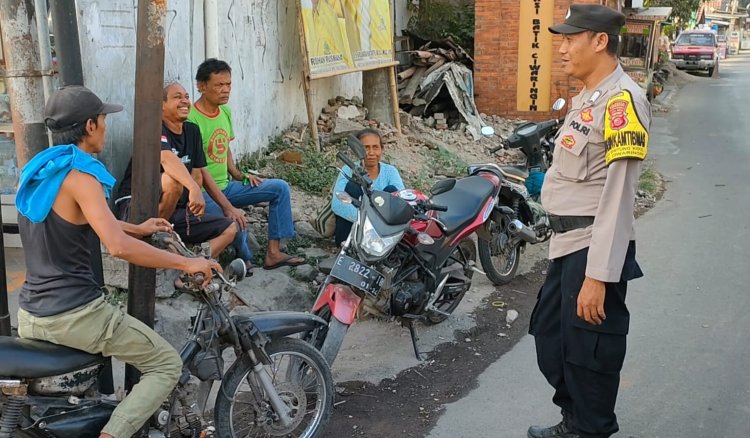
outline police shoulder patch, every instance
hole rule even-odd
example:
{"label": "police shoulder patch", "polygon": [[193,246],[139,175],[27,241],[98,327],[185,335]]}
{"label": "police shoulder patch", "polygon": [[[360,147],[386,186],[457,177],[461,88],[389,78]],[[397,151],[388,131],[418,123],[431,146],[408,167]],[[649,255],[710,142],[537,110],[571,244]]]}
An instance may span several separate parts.
{"label": "police shoulder patch", "polygon": [[632,94],[627,90],[623,90],[608,99],[605,115],[604,135],[606,146],[606,154],[605,158],[607,166],[614,161],[622,159],[635,159],[642,160],[646,158],[649,136],[647,130],[639,118],[634,104]]}

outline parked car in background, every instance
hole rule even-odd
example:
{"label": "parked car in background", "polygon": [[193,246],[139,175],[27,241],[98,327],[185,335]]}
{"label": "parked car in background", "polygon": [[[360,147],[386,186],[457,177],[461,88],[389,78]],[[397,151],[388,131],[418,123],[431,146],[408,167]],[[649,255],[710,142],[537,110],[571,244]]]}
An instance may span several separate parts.
{"label": "parked car in background", "polygon": [[708,75],[712,76],[719,63],[717,35],[712,31],[708,30],[693,30],[682,32],[676,40],[672,49],[671,61],[678,69],[685,70],[700,70],[707,71]]}

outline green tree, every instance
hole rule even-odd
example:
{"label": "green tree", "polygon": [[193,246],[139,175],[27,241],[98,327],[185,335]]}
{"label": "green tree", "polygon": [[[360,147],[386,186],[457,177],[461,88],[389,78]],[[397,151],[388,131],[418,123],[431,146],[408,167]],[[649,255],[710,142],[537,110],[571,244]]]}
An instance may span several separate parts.
{"label": "green tree", "polygon": [[671,7],[673,8],[672,17],[680,20],[682,27],[691,20],[693,14],[698,11],[701,1],[702,0],[651,0],[648,4],[648,6],[657,7],[655,6]]}

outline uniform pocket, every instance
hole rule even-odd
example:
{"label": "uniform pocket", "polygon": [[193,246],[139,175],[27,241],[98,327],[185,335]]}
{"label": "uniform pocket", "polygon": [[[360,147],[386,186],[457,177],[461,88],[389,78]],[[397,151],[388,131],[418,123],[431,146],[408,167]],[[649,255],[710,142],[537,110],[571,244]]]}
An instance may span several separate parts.
{"label": "uniform pocket", "polygon": [[584,181],[588,176],[588,167],[587,150],[588,138],[584,135],[575,131],[569,131],[562,134],[559,141],[560,149],[554,159],[559,161],[559,171],[562,177],[574,181]]}
{"label": "uniform pocket", "polygon": [[566,362],[600,373],[610,374],[620,372],[625,358],[627,344],[626,335],[601,333],[579,328],[573,326],[568,334],[565,358]]}

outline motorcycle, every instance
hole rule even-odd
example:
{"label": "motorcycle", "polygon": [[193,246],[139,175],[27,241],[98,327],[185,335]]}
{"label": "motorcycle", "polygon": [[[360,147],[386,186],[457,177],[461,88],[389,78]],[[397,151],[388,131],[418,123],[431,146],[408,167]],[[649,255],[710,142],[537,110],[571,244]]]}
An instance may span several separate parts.
{"label": "motorcycle", "polygon": [[[526,123],[517,127],[512,135],[502,140],[500,145],[489,152],[493,153],[503,148],[520,149],[526,157],[525,165],[521,166],[499,166],[494,163],[469,165],[467,170],[469,175],[478,176],[489,174],[500,177],[502,187],[497,198],[495,208],[489,219],[478,232],[478,252],[481,265],[487,276],[495,285],[507,284],[515,277],[520,261],[521,253],[526,244],[536,244],[548,240],[552,235],[547,213],[539,202],[539,198],[544,174],[551,164],[554,150],[554,139],[564,119],[552,119],[541,123]],[[565,99],[559,99],[553,103],[553,111],[560,111],[565,105]],[[484,135],[494,135],[494,129],[483,130]]]}
{"label": "motorcycle", "polygon": [[[477,271],[475,243],[468,237],[486,221],[493,209],[500,186],[500,179],[492,174],[440,181],[431,188],[431,198],[417,190],[407,189],[392,194],[372,189],[372,181],[364,169],[339,151],[338,158],[353,170],[350,180],[362,188],[362,199],[352,199],[347,193],[336,193],[337,198],[358,208],[358,216],[332,267],[323,271],[327,276],[320,287],[312,311],[327,322],[326,328],[306,337],[322,354],[330,365],[334,362],[348,329],[355,321],[359,309],[380,318],[397,319],[409,329],[415,354],[421,361],[415,325],[416,320],[432,325],[442,322],[455,310],[470,287],[473,273]],[[355,137],[349,137],[349,147],[361,161],[365,155],[364,148]]]}
{"label": "motorcycle", "polygon": [[[212,281],[204,286],[202,275],[182,275],[186,289],[200,302],[185,343],[179,352],[183,362],[183,373],[170,396],[148,422],[147,430],[135,436],[162,437],[205,437],[213,434],[201,417],[215,379],[222,381],[214,407],[214,428],[217,437],[254,436],[319,437],[332,415],[334,391],[330,369],[320,353],[302,340],[290,336],[302,332],[319,330],[327,324],[317,316],[299,312],[264,312],[232,317],[222,300],[223,293],[230,292],[245,273],[244,261],[236,259],[221,273],[215,271]],[[98,376],[104,367],[105,357],[46,342],[12,337],[0,337],[0,429],[1,438],[97,438],[118,403],[97,392]],[[154,245],[190,257],[195,256],[174,233],[157,233],[152,238]],[[228,347],[233,347],[236,358],[225,374],[222,353]],[[192,374],[201,381],[196,401],[187,385]]]}

